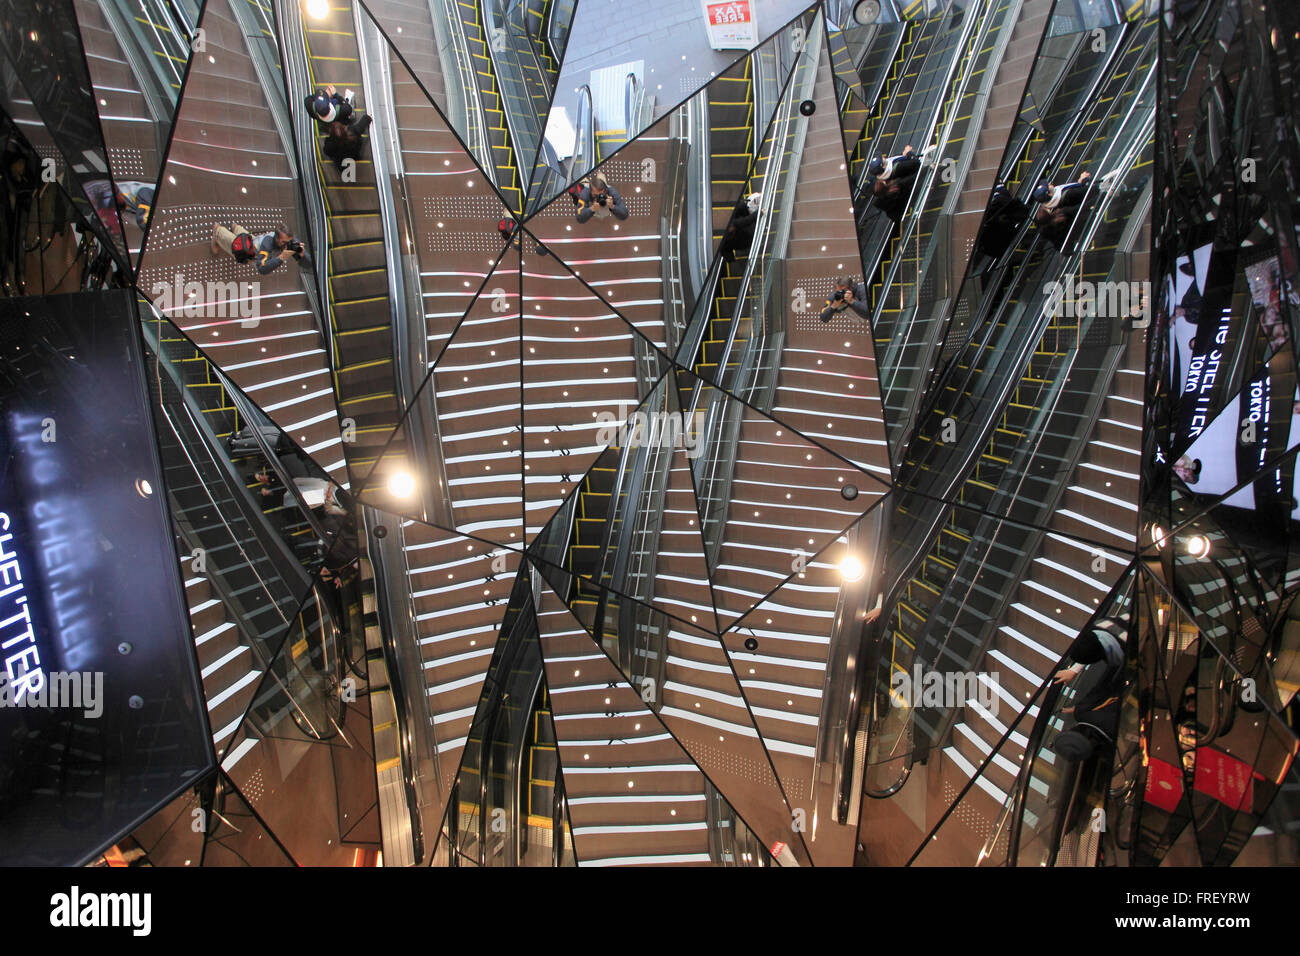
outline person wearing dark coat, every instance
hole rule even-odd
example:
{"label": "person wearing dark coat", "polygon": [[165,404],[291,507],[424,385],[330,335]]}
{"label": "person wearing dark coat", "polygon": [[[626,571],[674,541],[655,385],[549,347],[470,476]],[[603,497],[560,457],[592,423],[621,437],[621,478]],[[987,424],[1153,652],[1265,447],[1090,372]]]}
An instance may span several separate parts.
{"label": "person wearing dark coat", "polygon": [[719,254],[728,262],[733,262],[737,253],[747,253],[751,245],[760,209],[761,193],[755,192],[738,200],[719,246]]}

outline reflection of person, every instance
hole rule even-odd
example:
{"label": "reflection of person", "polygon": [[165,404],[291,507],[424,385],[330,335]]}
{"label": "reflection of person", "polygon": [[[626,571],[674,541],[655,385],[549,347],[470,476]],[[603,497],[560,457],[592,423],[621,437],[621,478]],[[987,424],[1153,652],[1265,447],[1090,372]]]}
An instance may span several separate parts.
{"label": "reflection of person", "polygon": [[322,89],[317,89],[313,94],[306,97],[305,102],[313,118],[319,123],[326,126],[336,121],[347,123],[353,114],[352,95],[350,91],[340,95],[332,84]]}
{"label": "reflection of person", "polygon": [[834,291],[831,298],[827,300],[819,318],[824,322],[828,322],[839,314],[850,309],[859,317],[869,320],[871,316],[867,290],[863,282],[854,283],[849,277],[837,276],[834,282]]}
{"label": "reflection of person", "polygon": [[621,221],[628,218],[629,212],[620,194],[610,186],[601,173],[595,173],[581,191],[576,211],[577,222],[584,223],[593,217],[604,218],[611,216]]}
{"label": "reflection of person", "polygon": [[869,173],[879,181],[904,180],[915,177],[922,165],[935,150],[934,146],[927,147],[919,158],[915,154],[914,148],[908,143],[901,154],[893,157],[885,157],[883,153],[869,164]]}
{"label": "reflection of person", "polygon": [[1071,760],[1082,760],[1090,756],[1099,744],[1114,742],[1117,730],[1125,659],[1123,639],[1130,618],[1125,614],[1116,619],[1100,619],[1075,639],[1067,655],[1072,665],[1053,674],[1052,682],[1061,686],[1073,682],[1086,672],[1073,706],[1062,709],[1062,713],[1073,717],[1073,724],[1056,738],[1052,748],[1061,756]]}
{"label": "reflection of person", "polygon": [[[327,515],[343,515],[348,513],[344,502],[341,498],[342,490],[326,479],[309,476],[295,476],[290,479],[302,500],[311,509],[320,510]],[[294,499],[286,494],[287,489],[276,474],[269,468],[262,468],[253,477],[264,485],[259,489],[262,497],[281,496],[283,504],[287,506],[293,503]]]}
{"label": "reflection of person", "polygon": [[980,252],[994,260],[1005,252],[1028,215],[1027,207],[1014,196],[1004,182],[999,181],[992,190],[984,218],[977,236],[977,247]]}
{"label": "reflection of person", "polygon": [[214,256],[230,255],[238,262],[254,262],[258,273],[264,275],[269,274],[291,259],[301,263],[304,257],[304,247],[283,224],[277,227],[274,231],[255,237],[239,224],[218,224],[214,226],[211,250]]}
{"label": "reflection of person", "polygon": [[1083,201],[1091,175],[1086,170],[1078,174],[1076,181],[1054,186],[1049,180],[1039,184],[1032,193],[1033,200],[1041,204],[1040,213],[1044,211],[1052,212],[1059,208],[1067,209],[1079,206]]}
{"label": "reflection of person", "polygon": [[155,190],[153,184],[143,182],[127,181],[117,183],[119,209],[125,214],[133,215],[137,225],[142,231],[147,227],[154,199]]}
{"label": "reflection of person", "polygon": [[336,120],[327,126],[327,137],[321,148],[323,154],[337,165],[341,167],[345,159],[357,160],[361,158],[365,143],[364,138],[372,122],[372,117],[365,113],[354,117],[351,122]]}
{"label": "reflection of person", "polygon": [[[523,249],[523,231],[518,229],[518,225],[513,218],[503,218],[498,221],[497,228],[499,233],[508,246],[512,245],[522,253]],[[544,256],[549,255],[548,249],[534,236],[534,242],[537,254]]]}
{"label": "reflection of person", "polygon": [[109,179],[96,179],[87,181],[84,186],[84,191],[91,200],[97,216],[110,235],[120,237],[123,233],[119,214],[120,200],[119,192]]}
{"label": "reflection of person", "polygon": [[733,211],[732,216],[724,232],[719,248],[719,253],[727,263],[734,261],[736,253],[747,253],[752,243],[756,223],[758,219],[761,201],[761,193],[755,192],[746,197],[742,197],[737,203]]}
{"label": "reflection of person", "polygon": [[871,161],[868,168],[870,186],[874,203],[890,218],[896,221],[900,219],[913,188],[919,171],[935,150],[934,146],[927,147],[919,159],[909,143],[899,155],[887,157],[883,154]]}
{"label": "reflection of person", "polygon": [[1187,455],[1183,455],[1175,462],[1173,469],[1176,475],[1188,485],[1197,484],[1202,468],[1202,462],[1198,459],[1193,459]]}

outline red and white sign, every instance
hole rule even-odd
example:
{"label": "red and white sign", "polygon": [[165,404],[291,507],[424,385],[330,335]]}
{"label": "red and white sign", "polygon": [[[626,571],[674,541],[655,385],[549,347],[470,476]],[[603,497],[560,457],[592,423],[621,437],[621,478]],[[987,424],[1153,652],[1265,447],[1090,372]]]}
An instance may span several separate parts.
{"label": "red and white sign", "polygon": [[711,47],[716,50],[737,49],[751,50],[758,42],[756,11],[752,0],[726,0],[719,2],[701,0]]}

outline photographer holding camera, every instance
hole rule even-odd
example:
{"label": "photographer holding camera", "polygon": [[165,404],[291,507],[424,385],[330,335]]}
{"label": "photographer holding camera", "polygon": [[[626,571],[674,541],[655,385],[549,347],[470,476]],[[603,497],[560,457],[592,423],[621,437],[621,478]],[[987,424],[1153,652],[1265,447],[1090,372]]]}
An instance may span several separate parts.
{"label": "photographer holding camera", "polygon": [[835,278],[833,296],[825,302],[825,306],[819,316],[822,322],[827,322],[849,308],[860,317],[869,321],[871,315],[866,287],[863,282],[854,283],[850,278],[839,276]]}
{"label": "photographer holding camera", "polygon": [[255,237],[241,225],[235,224],[224,225],[219,223],[214,228],[211,248],[213,256],[228,255],[240,263],[253,262],[259,274],[264,275],[269,274],[291,259],[301,263],[305,255],[304,247],[283,224],[273,231]]}
{"label": "photographer holding camera", "polygon": [[601,174],[595,173],[579,193],[576,211],[576,218],[579,223],[585,223],[594,216],[601,218],[612,216],[621,221],[628,218],[629,212],[618,192],[610,186]]}

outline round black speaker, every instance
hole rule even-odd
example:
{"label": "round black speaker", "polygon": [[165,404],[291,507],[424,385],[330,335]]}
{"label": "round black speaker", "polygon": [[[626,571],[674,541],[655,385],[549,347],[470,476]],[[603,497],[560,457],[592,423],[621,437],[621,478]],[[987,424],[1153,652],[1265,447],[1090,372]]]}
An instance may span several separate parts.
{"label": "round black speaker", "polygon": [[753,637],[745,638],[744,647],[751,652],[757,650],[759,643],[757,639]]}
{"label": "round black speaker", "polygon": [[880,17],[881,7],[879,0],[859,0],[853,10],[853,18],[859,25],[868,25],[876,23]]}
{"label": "round black speaker", "polygon": [[800,103],[799,110],[803,116],[812,116],[816,111],[816,103],[811,100],[805,100]]}
{"label": "round black speaker", "polygon": [[381,539],[387,536],[388,530],[386,526],[382,525],[376,525],[372,532],[374,537]]}
{"label": "round black speaker", "polygon": [[853,501],[858,495],[858,489],[856,485],[849,483],[851,484],[845,484],[841,489],[841,495],[846,500]]}

